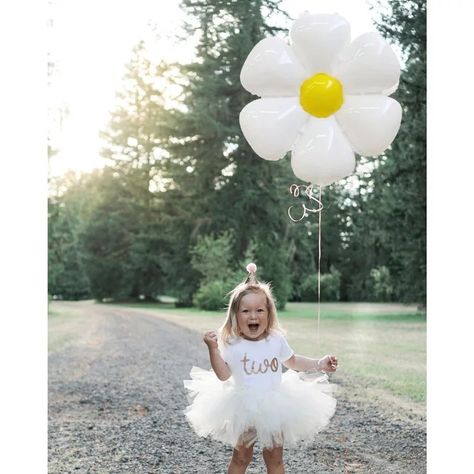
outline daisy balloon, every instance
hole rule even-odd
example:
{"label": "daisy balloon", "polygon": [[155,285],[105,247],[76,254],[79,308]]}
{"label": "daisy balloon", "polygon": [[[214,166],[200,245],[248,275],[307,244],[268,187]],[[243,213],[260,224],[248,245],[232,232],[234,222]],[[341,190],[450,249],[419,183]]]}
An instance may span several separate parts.
{"label": "daisy balloon", "polygon": [[374,156],[382,153],[391,143],[399,130],[402,113],[400,104],[388,96],[397,89],[400,73],[400,64],[390,45],[376,32],[365,33],[350,42],[350,25],[340,14],[313,14],[305,13],[295,21],[290,31],[290,45],[278,37],[265,38],[255,45],[244,63],[240,77],[243,87],[251,93],[262,97],[246,105],[240,113],[240,125],[244,135],[256,154],[267,160],[280,160],[291,150],[291,166],[296,177],[312,184],[326,186],[351,174],[355,167],[355,153],[366,156]]}

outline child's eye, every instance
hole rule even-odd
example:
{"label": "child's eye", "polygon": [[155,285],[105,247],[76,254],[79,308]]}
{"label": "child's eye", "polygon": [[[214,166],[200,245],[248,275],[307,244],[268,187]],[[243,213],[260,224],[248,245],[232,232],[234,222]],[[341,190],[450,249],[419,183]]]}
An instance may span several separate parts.
{"label": "child's eye", "polygon": [[248,311],[249,310],[245,309],[241,311],[244,313],[247,313]]}
{"label": "child's eye", "polygon": [[261,308],[257,310],[259,311],[257,312],[262,312],[265,310]]}

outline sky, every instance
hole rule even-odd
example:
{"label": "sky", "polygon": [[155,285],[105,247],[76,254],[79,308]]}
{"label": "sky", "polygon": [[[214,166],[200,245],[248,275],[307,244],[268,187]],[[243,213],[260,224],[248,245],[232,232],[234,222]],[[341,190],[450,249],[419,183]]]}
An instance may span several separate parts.
{"label": "sky", "polygon": [[[156,48],[153,53],[155,60],[190,60],[194,52],[190,43],[178,44],[174,38],[184,21],[184,14],[179,5],[179,0],[158,1],[154,0],[123,0],[119,2],[111,0],[48,0],[48,24],[47,45],[50,61],[53,65],[49,79],[48,97],[49,117],[49,132],[52,145],[56,152],[49,162],[49,176],[58,176],[70,169],[77,171],[88,171],[103,166],[104,162],[100,155],[101,144],[98,132],[106,127],[110,111],[113,107],[115,94],[120,87],[125,65],[129,59],[132,48],[141,39],[149,40]],[[373,15],[366,0],[283,0],[280,7],[294,18],[306,10],[312,13],[339,13],[351,23],[352,38],[367,31],[375,30],[372,20]],[[153,30],[150,24],[157,25]]]}

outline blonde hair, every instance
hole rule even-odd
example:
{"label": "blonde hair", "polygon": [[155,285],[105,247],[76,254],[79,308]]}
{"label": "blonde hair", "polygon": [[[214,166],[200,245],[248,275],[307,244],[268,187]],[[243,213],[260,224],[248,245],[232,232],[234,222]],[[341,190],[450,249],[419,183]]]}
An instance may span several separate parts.
{"label": "blonde hair", "polygon": [[277,311],[270,284],[258,281],[254,278],[249,278],[244,282],[239,284],[229,293],[230,297],[225,320],[223,324],[219,329],[219,334],[220,340],[226,345],[232,337],[240,337],[241,335],[238,324],[237,315],[240,304],[243,297],[251,293],[263,293],[266,298],[266,306],[268,313],[268,323],[264,333],[266,338],[272,330],[285,334],[286,332],[281,326],[278,319]]}

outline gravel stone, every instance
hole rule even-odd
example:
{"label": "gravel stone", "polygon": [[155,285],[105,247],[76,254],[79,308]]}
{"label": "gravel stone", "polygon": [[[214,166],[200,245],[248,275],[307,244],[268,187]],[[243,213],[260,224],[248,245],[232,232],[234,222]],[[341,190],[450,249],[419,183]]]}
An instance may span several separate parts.
{"label": "gravel stone", "polygon": [[[185,419],[183,411],[188,403],[182,381],[188,378],[191,366],[210,367],[206,349],[199,333],[172,324],[148,313],[107,305],[72,303],[57,303],[85,315],[83,331],[71,342],[49,355],[49,474],[81,473],[88,474],[151,474],[226,473],[233,449],[218,442],[196,436]],[[426,431],[422,424],[391,417],[376,407],[351,399],[345,389],[338,399],[338,407],[330,425],[314,442],[300,447],[283,449],[286,473],[426,473]],[[257,443],[252,462],[247,470],[248,474],[266,473],[261,450]],[[345,382],[334,377],[333,381],[341,385]]]}

